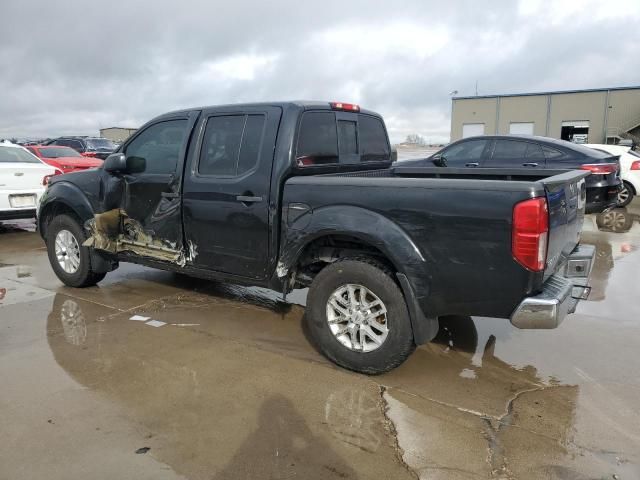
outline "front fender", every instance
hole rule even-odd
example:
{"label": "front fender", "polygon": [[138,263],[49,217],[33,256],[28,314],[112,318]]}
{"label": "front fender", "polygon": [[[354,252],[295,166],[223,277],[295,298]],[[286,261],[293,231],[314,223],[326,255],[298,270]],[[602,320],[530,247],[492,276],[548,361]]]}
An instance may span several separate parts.
{"label": "front fender", "polygon": [[58,181],[49,186],[42,197],[38,209],[38,227],[40,235],[44,237],[45,227],[44,222],[47,218],[47,213],[57,206],[63,205],[74,212],[83,223],[94,216],[94,212],[91,203],[85,194],[76,186],[68,182],[62,181]]}

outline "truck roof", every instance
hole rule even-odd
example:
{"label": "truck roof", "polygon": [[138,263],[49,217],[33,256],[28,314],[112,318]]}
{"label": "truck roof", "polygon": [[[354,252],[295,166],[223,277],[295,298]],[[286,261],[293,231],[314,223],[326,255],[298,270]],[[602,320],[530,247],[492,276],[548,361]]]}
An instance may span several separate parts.
{"label": "truck roof", "polygon": [[[283,110],[291,107],[305,110],[332,110],[331,102],[327,101],[319,101],[298,100],[294,101],[255,102],[230,104],[212,105],[182,109],[168,112],[158,117],[170,116],[177,114],[214,108],[219,108],[223,109],[230,108],[236,108],[240,109],[250,107],[258,107],[262,106],[267,107],[281,107]],[[359,112],[353,113],[362,113],[382,117],[376,112],[360,108]]]}

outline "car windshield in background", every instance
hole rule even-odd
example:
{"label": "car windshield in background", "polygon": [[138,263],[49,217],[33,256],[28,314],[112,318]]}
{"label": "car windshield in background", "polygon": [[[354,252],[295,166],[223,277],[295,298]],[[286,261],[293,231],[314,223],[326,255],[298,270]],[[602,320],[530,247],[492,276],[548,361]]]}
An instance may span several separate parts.
{"label": "car windshield in background", "polygon": [[42,163],[37,157],[26,151],[20,148],[10,147],[0,147],[0,163],[36,163],[34,164]]}
{"label": "car windshield in background", "polygon": [[87,146],[91,149],[100,150],[116,150],[116,145],[108,139],[87,139],[86,142]]}
{"label": "car windshield in background", "polygon": [[640,158],[640,153],[637,152],[633,150],[629,150],[628,153],[633,156]]}
{"label": "car windshield in background", "polygon": [[47,148],[42,148],[39,150],[42,157],[47,158],[74,157],[82,157],[79,153],[73,149],[68,147],[51,147]]}

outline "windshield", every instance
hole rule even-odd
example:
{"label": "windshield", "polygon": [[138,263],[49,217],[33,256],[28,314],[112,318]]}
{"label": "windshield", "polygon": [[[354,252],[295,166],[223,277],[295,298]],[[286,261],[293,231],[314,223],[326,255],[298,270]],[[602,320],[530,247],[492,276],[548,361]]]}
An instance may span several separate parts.
{"label": "windshield", "polygon": [[114,143],[107,139],[86,139],[86,143],[89,149],[99,150],[109,150],[113,151],[117,148]]}
{"label": "windshield", "polygon": [[47,148],[40,148],[39,151],[42,157],[47,158],[74,157],[82,157],[79,153],[73,149],[69,147],[51,147]]}
{"label": "windshield", "polygon": [[629,150],[629,152],[628,153],[633,156],[640,158],[640,153],[637,152],[633,150]]}
{"label": "windshield", "polygon": [[0,163],[36,163],[34,164],[42,163],[37,157],[32,154],[21,148],[11,147],[6,147],[0,146]]}

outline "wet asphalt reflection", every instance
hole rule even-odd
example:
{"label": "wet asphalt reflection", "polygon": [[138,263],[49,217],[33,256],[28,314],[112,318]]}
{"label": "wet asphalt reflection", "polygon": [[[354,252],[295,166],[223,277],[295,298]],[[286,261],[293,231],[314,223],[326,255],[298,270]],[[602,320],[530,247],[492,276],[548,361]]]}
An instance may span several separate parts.
{"label": "wet asphalt reflection", "polygon": [[96,287],[80,290],[63,287],[51,272],[42,242],[29,222],[0,223],[0,423],[4,441],[0,451],[0,478],[154,478],[234,479],[279,478],[556,478],[561,479],[640,478],[640,257],[640,203],[636,200],[629,207],[586,218],[582,242],[597,246],[597,259],[592,275],[592,294],[556,331],[519,331],[502,319],[456,317],[444,318],[436,341],[420,347],[403,366],[381,377],[367,377],[342,370],[325,360],[312,345],[303,326],[305,291],[294,292],[286,301],[272,291],[211,282],[125,264]]}

